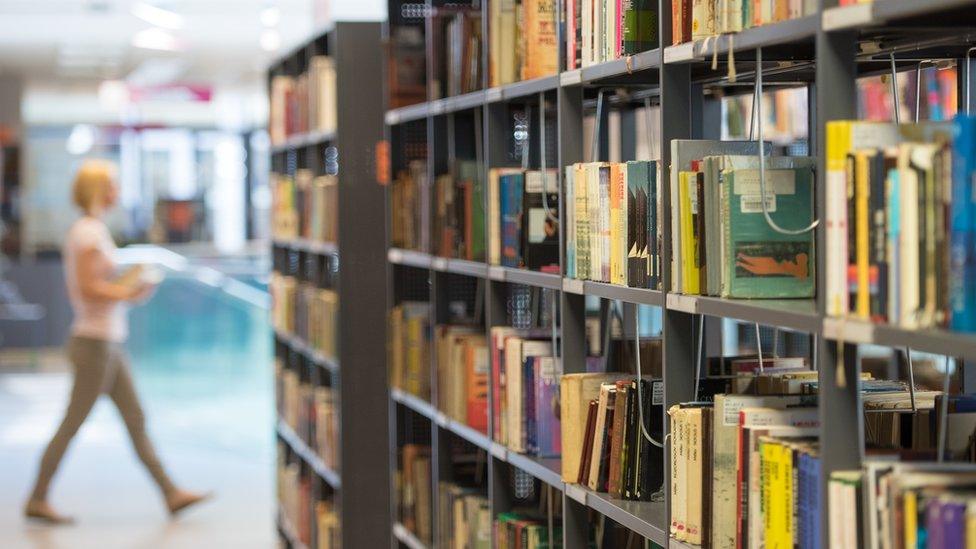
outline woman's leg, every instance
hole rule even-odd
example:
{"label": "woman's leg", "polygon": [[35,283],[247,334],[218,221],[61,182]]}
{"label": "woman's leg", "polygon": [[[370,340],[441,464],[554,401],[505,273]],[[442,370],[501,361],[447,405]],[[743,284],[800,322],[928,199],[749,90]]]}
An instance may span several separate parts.
{"label": "woman's leg", "polygon": [[129,433],[133,445],[139,457],[165,496],[168,497],[175,491],[175,487],[159,461],[152,443],[146,434],[144,414],[133,381],[127,357],[120,346],[113,346],[111,357],[111,365],[114,372],[114,382],[109,390],[109,394],[120,412]]}
{"label": "woman's leg", "polygon": [[70,401],[61,424],[46,449],[41,460],[38,476],[30,501],[40,502],[46,499],[49,485],[71,440],[85,420],[105,385],[105,377],[110,355],[110,343],[84,338],[71,338],[68,347],[68,354],[75,371]]}

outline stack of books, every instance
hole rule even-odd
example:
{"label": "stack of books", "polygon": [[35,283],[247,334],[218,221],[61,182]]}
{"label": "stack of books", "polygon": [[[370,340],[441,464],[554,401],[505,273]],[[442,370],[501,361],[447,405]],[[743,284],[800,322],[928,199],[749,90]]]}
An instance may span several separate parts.
{"label": "stack of books", "polygon": [[658,46],[658,22],[657,3],[650,0],[637,0],[626,2],[615,0],[567,0],[564,4],[566,27],[566,57],[568,70],[576,69],[653,49]]}
{"label": "stack of books", "polygon": [[480,489],[461,485],[441,480],[438,487],[438,521],[441,547],[450,547],[480,549],[490,549],[492,523],[488,499]]}
{"label": "stack of books", "polygon": [[282,75],[272,77],[270,95],[269,132],[273,146],[284,143],[289,136],[313,131],[334,132],[336,125],[336,76],[333,58],[325,56],[315,56],[310,59],[307,71],[297,77]]}
{"label": "stack of books", "polygon": [[482,49],[481,22],[481,5],[465,6],[458,4],[451,4],[447,6],[438,6],[433,9],[432,19],[433,39],[436,61],[433,74],[434,81],[431,99],[453,96],[482,89],[481,53]]}
{"label": "stack of books", "polygon": [[662,441],[663,426],[662,419],[663,383],[648,378],[638,379],[629,374],[586,373],[563,375],[560,381],[560,400],[563,448],[562,465],[562,479],[568,483],[577,483],[595,491],[608,493],[613,497],[627,500],[646,501],[661,487],[663,478],[662,451],[654,446],[651,440]]}
{"label": "stack of books", "polygon": [[338,237],[338,181],[334,175],[314,176],[312,170],[300,169],[292,176],[272,174],[273,220],[272,233],[274,237],[280,239],[303,238],[318,242],[336,242]]}
{"label": "stack of books", "polygon": [[545,174],[537,170],[523,170],[516,168],[493,168],[489,171],[488,192],[487,227],[489,238],[488,256],[490,264],[548,272],[559,272],[559,204],[557,174],[555,170],[547,170]]}
{"label": "stack of books", "polygon": [[419,540],[430,545],[432,541],[432,486],[430,446],[410,443],[398,447],[398,466],[396,471],[397,501],[397,520]]}
{"label": "stack of books", "polygon": [[489,86],[494,87],[519,81],[554,75],[558,72],[557,12],[555,0],[500,0],[489,3]]}
{"label": "stack of books", "polygon": [[816,13],[819,5],[813,0],[671,0],[673,44],[679,44],[693,40],[698,40],[721,34],[738,32],[750,28],[789,20]]}
{"label": "stack of books", "polygon": [[976,472],[971,464],[902,463],[880,460],[868,460],[860,470],[838,471],[831,474],[828,487],[830,517],[828,547],[889,547],[901,549],[920,547],[958,548],[971,547],[976,536]]}
{"label": "stack of books", "polygon": [[429,211],[429,189],[426,162],[412,161],[407,169],[399,171],[391,186],[391,243],[393,247],[421,251],[429,251],[430,233],[424,213]]}
{"label": "stack of books", "polygon": [[608,163],[604,162],[575,164],[565,168],[566,224],[566,277],[641,288],[659,289],[661,282],[661,230],[659,170],[657,161],[632,161],[624,163]]}
{"label": "stack of books", "polygon": [[438,325],[435,330],[435,347],[437,351],[438,385],[438,408],[448,416],[483,433],[488,433],[488,381],[489,359],[484,327],[478,326],[466,326]]}
{"label": "stack of books", "polygon": [[485,249],[485,214],[483,186],[480,180],[479,167],[475,162],[462,161],[457,162],[452,174],[444,174],[436,178],[434,191],[435,199],[432,234],[434,241],[434,252],[441,257],[464,259],[474,261],[484,261]]}
{"label": "stack of books", "polygon": [[430,400],[430,307],[428,302],[404,302],[394,307],[390,313],[390,386],[426,400]]}
{"label": "stack of books", "polygon": [[558,456],[561,451],[560,422],[557,408],[559,400],[558,386],[560,373],[558,361],[554,356],[552,340],[547,338],[544,330],[523,330],[507,327],[492,327],[491,332],[491,378],[493,385],[494,439],[504,444],[513,451],[542,456]]}
{"label": "stack of books", "polygon": [[325,465],[334,470],[338,470],[338,410],[333,388],[329,386],[314,386],[308,378],[304,378],[294,369],[285,367],[279,358],[275,363],[275,373],[276,403],[279,418],[287,424],[322,460]]}
{"label": "stack of books", "polygon": [[498,514],[494,522],[494,530],[497,549],[546,549],[562,546],[562,529],[558,519],[553,528],[553,539],[551,544],[549,539],[548,518],[533,512],[512,511]]}
{"label": "stack of books", "polygon": [[[719,296],[725,298],[812,298],[815,294],[816,267],[814,231],[792,234],[777,231],[772,223],[789,230],[807,228],[814,219],[815,159],[806,157],[774,157],[760,160],[758,142],[749,141],[675,140],[671,142],[673,169],[671,175],[672,288],[676,293]],[[765,161],[765,196],[762,191],[759,169],[759,161]]]}
{"label": "stack of books", "polygon": [[960,116],[952,123],[893,124],[838,120],[827,124],[828,183],[826,220],[828,249],[826,283],[828,314],[901,326],[908,329],[940,327],[967,332],[976,332],[976,223],[973,175],[976,169],[976,119]]}

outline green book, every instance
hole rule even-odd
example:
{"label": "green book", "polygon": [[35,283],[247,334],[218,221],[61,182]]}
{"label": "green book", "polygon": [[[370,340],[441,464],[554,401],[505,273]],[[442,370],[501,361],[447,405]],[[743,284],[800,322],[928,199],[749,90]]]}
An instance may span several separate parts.
{"label": "green book", "polygon": [[622,53],[627,56],[650,50],[657,47],[657,3],[650,0],[623,0],[621,7],[623,11],[623,22]]}
{"label": "green book", "polygon": [[[743,298],[809,298],[815,295],[815,257],[814,230],[795,236],[778,232],[769,225],[763,213],[758,169],[732,169],[723,173],[723,242],[727,285],[722,297]],[[766,169],[765,194],[766,206],[772,220],[782,228],[793,230],[809,226],[814,217],[814,171],[809,165],[784,169]]]}

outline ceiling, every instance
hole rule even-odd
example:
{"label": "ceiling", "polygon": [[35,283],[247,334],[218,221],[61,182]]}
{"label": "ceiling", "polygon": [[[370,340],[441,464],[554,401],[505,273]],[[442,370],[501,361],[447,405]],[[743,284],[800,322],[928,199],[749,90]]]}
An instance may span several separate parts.
{"label": "ceiling", "polygon": [[[316,28],[313,4],[322,4],[319,0],[0,0],[0,78],[18,76],[29,82],[83,83],[117,79],[128,80],[130,84],[150,86],[171,83],[231,84],[257,81],[273,59],[306,39]],[[181,15],[179,29],[167,31],[133,15],[145,9],[147,5]],[[168,32],[178,46],[178,51],[161,51],[133,46],[135,36],[158,38],[160,32]],[[267,51],[262,45],[262,34],[266,42],[273,42],[276,33],[280,44],[276,51]],[[273,17],[262,22],[262,13],[269,7],[278,9],[278,21]]]}

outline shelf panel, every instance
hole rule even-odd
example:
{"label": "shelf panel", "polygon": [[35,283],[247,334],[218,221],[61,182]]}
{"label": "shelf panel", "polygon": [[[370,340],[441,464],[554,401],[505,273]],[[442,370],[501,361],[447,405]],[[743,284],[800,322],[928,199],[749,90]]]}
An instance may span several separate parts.
{"label": "shelf panel", "polygon": [[318,455],[297,435],[292,428],[279,418],[277,425],[277,431],[281,439],[285,441],[287,445],[323,479],[335,489],[339,489],[341,485],[340,475],[334,470],[328,467]]}
{"label": "shelf panel", "polygon": [[815,300],[809,299],[752,300],[744,299],[724,299],[715,297],[675,294],[667,294],[667,308],[694,314],[702,314],[719,317],[730,318],[814,334],[819,333],[822,327],[821,317],[817,312]]}
{"label": "shelf panel", "polygon": [[564,490],[565,484],[562,480],[561,475],[561,458],[540,458],[533,456],[520,454],[509,450],[506,454],[506,461],[513,466],[524,471],[543,482],[559,490]]}
{"label": "shelf panel", "polygon": [[[627,76],[633,73],[660,67],[661,53],[660,49],[655,49],[581,68],[577,83],[592,83],[599,80],[622,76]],[[571,85],[576,78],[570,76],[574,71],[568,71],[561,74],[561,82],[565,85]]]}
{"label": "shelf panel", "polygon": [[841,6],[825,9],[822,14],[822,25],[825,31],[837,31],[881,26],[896,21],[903,21],[908,24],[928,25],[929,21],[917,21],[928,16],[936,16],[975,5],[973,0],[883,0],[869,3]]}
{"label": "shelf panel", "polygon": [[312,131],[306,133],[296,134],[288,137],[285,142],[276,145],[272,145],[270,149],[272,153],[277,153],[295,149],[307,146],[323,144],[335,140],[335,132],[331,131]]}
{"label": "shelf panel", "polygon": [[448,430],[491,454],[494,445],[489,436],[458,421],[448,417],[443,413],[438,411],[435,421],[440,427]]}
{"label": "shelf panel", "polygon": [[669,538],[669,548],[688,549],[701,549],[701,546],[694,545],[689,543],[672,538]]}
{"label": "shelf panel", "polygon": [[[493,266],[489,268],[490,277],[496,280],[502,280],[506,282],[522,284],[538,287],[558,290],[562,290],[563,280],[559,274],[551,273],[547,273],[507,267],[501,267]],[[499,273],[504,273],[499,279],[498,275]]]}
{"label": "shelf panel", "polygon": [[438,413],[431,404],[418,397],[405,392],[396,388],[391,388],[390,393],[393,400],[428,418],[432,420],[436,420]]}
{"label": "shelf panel", "polygon": [[665,304],[665,295],[662,291],[638,288],[634,288],[598,282],[583,281],[583,293],[587,295],[593,295],[608,299],[614,299],[623,301],[629,303],[642,304],[663,307]]}
{"label": "shelf panel", "polygon": [[820,15],[810,15],[799,18],[747,29],[737,33],[719,35],[717,38],[699,40],[666,47],[664,53],[664,64],[672,64],[710,62],[717,47],[719,56],[728,53],[731,45],[736,52],[780,45],[811,41],[816,34],[821,20]]}
{"label": "shelf panel", "polygon": [[385,113],[385,121],[387,125],[395,125],[401,123],[417,120],[425,119],[429,113],[429,103],[424,102],[395,109],[389,110]]}
{"label": "shelf panel", "polygon": [[393,524],[393,535],[399,542],[411,549],[428,549],[427,545],[421,541],[401,523],[397,522]]}
{"label": "shelf panel", "polygon": [[287,545],[291,549],[307,549],[306,545],[298,539],[296,531],[288,518],[282,509],[279,508],[277,515],[277,523],[278,531],[285,540]]}
{"label": "shelf panel", "polygon": [[276,337],[295,351],[303,355],[314,363],[330,372],[335,373],[339,373],[339,366],[336,361],[325,356],[319,351],[297,336],[275,328],[274,332]]}
{"label": "shelf panel", "polygon": [[825,338],[835,341],[842,341],[846,343],[872,344],[901,349],[907,347],[914,350],[963,358],[969,360],[976,360],[976,334],[972,334],[939,329],[908,329],[886,324],[875,324],[860,320],[852,320],[840,318],[824,318],[823,333]]}
{"label": "shelf panel", "polygon": [[389,262],[395,264],[428,269],[431,267],[431,256],[424,252],[395,248],[389,248],[387,256]]}
{"label": "shelf panel", "polygon": [[330,242],[319,241],[303,238],[291,238],[289,239],[274,239],[273,244],[278,247],[288,248],[293,250],[314,253],[324,255],[329,255],[338,253],[338,247],[336,243]]}
{"label": "shelf panel", "polygon": [[509,100],[557,89],[560,81],[558,73],[554,75],[512,83],[501,87],[502,100]]}
{"label": "shelf panel", "polygon": [[667,532],[661,527],[667,524],[664,502],[644,502],[623,500],[612,498],[606,493],[597,492],[587,489],[583,489],[586,494],[586,505],[616,522],[661,546],[665,546],[667,541]]}

